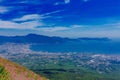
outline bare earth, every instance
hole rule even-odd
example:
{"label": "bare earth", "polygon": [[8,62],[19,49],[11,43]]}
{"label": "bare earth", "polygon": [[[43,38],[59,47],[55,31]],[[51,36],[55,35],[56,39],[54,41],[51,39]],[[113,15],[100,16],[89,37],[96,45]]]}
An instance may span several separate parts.
{"label": "bare earth", "polygon": [[[10,76],[10,80],[47,80],[47,79],[40,76],[25,68],[20,66],[17,64],[5,59],[1,58],[0,59],[0,65],[4,66],[5,68],[8,72]],[[9,79],[8,78],[8,80],[9,80]]]}

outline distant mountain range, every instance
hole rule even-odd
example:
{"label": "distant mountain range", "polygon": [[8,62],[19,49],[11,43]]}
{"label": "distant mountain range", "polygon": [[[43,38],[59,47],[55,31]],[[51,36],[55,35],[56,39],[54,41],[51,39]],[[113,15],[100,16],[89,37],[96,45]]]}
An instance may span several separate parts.
{"label": "distant mountain range", "polygon": [[111,39],[105,38],[79,38],[73,39],[69,38],[55,37],[56,36],[52,37],[42,35],[32,34],[27,34],[29,35],[21,36],[0,36],[0,43],[37,43],[50,44],[63,43],[69,41],[79,41],[86,40],[84,41],[88,40],[86,41],[90,40],[101,41],[107,41]]}

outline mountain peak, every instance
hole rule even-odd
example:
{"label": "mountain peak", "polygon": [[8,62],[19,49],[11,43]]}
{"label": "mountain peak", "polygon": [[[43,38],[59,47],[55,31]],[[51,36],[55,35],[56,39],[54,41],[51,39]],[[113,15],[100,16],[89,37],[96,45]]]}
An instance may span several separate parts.
{"label": "mountain peak", "polygon": [[37,34],[29,33],[31,34],[27,34],[26,36],[41,36]]}
{"label": "mountain peak", "polygon": [[30,33],[32,34],[29,34],[25,36],[8,36],[10,37],[4,36],[0,36],[0,43],[35,43],[42,44],[40,43],[45,44],[51,44],[62,43],[72,41],[79,41],[83,40],[87,41],[90,40],[103,41],[107,41],[110,39],[106,38],[79,38],[73,39],[69,38],[55,37],[56,36],[52,37],[42,35],[36,34]]}

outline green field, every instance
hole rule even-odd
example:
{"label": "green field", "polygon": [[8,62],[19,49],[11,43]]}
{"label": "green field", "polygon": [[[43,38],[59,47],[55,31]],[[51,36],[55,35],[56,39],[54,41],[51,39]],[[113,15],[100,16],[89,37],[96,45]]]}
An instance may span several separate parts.
{"label": "green field", "polygon": [[51,80],[120,80],[120,75],[119,77],[120,73],[120,72],[115,73],[117,72],[106,74],[100,74],[95,71],[91,71],[93,70],[83,68],[75,69],[75,67],[70,69],[68,68],[69,69],[65,69],[59,68],[61,69],[57,68],[59,69],[42,69],[38,70],[38,69],[32,71],[36,72],[36,73],[46,77],[50,79]]}

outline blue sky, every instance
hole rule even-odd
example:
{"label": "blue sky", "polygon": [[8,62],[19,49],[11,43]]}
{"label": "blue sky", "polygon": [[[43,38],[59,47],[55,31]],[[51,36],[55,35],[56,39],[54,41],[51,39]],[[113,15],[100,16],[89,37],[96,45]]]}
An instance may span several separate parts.
{"label": "blue sky", "polygon": [[120,0],[0,0],[0,35],[25,35],[31,33],[41,34],[44,35],[53,36],[72,37],[105,37],[116,38],[120,38],[119,33],[120,35]]}

